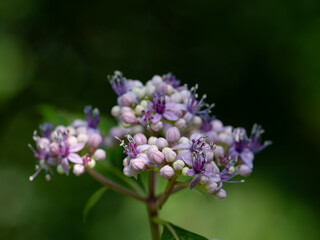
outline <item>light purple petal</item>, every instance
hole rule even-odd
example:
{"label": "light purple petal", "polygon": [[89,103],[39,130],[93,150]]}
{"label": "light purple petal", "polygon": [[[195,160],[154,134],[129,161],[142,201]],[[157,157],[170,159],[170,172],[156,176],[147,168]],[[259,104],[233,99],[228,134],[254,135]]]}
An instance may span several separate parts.
{"label": "light purple petal", "polygon": [[171,110],[184,110],[188,109],[186,107],[186,105],[177,103],[173,103],[173,102],[171,103],[167,103],[166,105],[166,109]]}
{"label": "light purple petal", "polygon": [[185,151],[180,152],[177,158],[177,159],[181,159],[187,164],[192,167],[193,165],[192,159],[192,155],[189,150],[185,150]]}
{"label": "light purple petal", "polygon": [[147,148],[150,148],[150,145],[146,144],[142,145],[141,145],[137,147],[138,152],[140,153],[149,149]]}
{"label": "light purple petal", "polygon": [[186,122],[188,122],[192,119],[193,115],[191,113],[187,112],[184,116],[185,117],[183,117]]}
{"label": "light purple petal", "polygon": [[189,169],[187,172],[187,175],[190,176],[194,176],[195,174],[195,173],[193,169]]}
{"label": "light purple petal", "polygon": [[150,110],[155,111],[154,106],[154,104],[150,101],[146,102],[148,103],[148,106]]}
{"label": "light purple petal", "polygon": [[67,158],[63,158],[61,162],[61,164],[67,176],[68,174],[69,176],[69,163]]}
{"label": "light purple petal", "polygon": [[57,158],[49,157],[47,161],[50,165],[58,165],[59,161],[59,159]]}
{"label": "light purple petal", "polygon": [[179,144],[173,147],[172,149],[175,150],[184,149],[188,149],[192,146],[191,145],[190,143],[183,143]]}
{"label": "light purple petal", "polygon": [[77,152],[83,149],[85,145],[85,143],[76,143],[78,144],[71,145],[69,148],[69,152],[72,153]]}
{"label": "light purple petal", "polygon": [[87,124],[87,121],[81,120],[79,119],[75,119],[77,120],[73,120],[75,121],[70,125],[76,128],[85,126],[86,128]]}
{"label": "light purple petal", "polygon": [[242,153],[240,155],[242,161],[251,168],[253,168],[253,164],[254,154],[250,150],[246,148],[247,149],[244,149]]}
{"label": "light purple petal", "polygon": [[159,122],[162,118],[162,115],[158,113],[154,113],[156,114],[153,116],[153,118],[152,122],[155,123]]}
{"label": "light purple petal", "polygon": [[195,176],[191,181],[189,186],[190,190],[191,190],[198,185],[201,179],[201,175],[200,174],[196,174]]}
{"label": "light purple petal", "polygon": [[70,153],[68,156],[69,161],[74,162],[72,163],[82,164],[83,162],[82,158],[77,154],[73,153]]}
{"label": "light purple petal", "polygon": [[165,111],[163,115],[164,117],[165,118],[170,121],[177,121],[179,118],[177,115],[172,112],[169,111]]}

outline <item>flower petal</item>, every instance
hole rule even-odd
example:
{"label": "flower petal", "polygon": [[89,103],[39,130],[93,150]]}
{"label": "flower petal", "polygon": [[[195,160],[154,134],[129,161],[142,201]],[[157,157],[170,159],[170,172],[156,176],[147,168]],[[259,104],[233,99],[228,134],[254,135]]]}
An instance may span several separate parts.
{"label": "flower petal", "polygon": [[140,153],[145,151],[149,149],[150,147],[150,145],[146,144],[138,146],[137,147],[137,151]]}
{"label": "flower petal", "polygon": [[173,147],[172,149],[175,150],[184,149],[188,149],[192,146],[191,145],[190,143],[183,143],[179,144]]}
{"label": "flower petal", "polygon": [[77,152],[83,149],[85,145],[85,143],[76,143],[78,144],[71,145],[69,148],[69,152],[72,153]]}
{"label": "flower petal", "polygon": [[192,157],[192,156],[189,150],[185,150],[185,151],[180,152],[177,158],[177,159],[181,159],[188,165],[192,167],[193,166]]}
{"label": "flower petal", "polygon": [[253,168],[253,164],[254,154],[250,150],[246,148],[247,149],[244,149],[242,153],[240,155],[242,161],[251,168]]}
{"label": "flower petal", "polygon": [[69,175],[69,163],[67,158],[63,158],[61,162],[61,164],[67,176]]}
{"label": "flower petal", "polygon": [[154,113],[156,114],[153,116],[153,118],[152,122],[155,123],[159,122],[162,118],[162,115],[158,113]]}
{"label": "flower petal", "polygon": [[81,164],[83,164],[83,160],[82,159],[79,155],[74,153],[70,153],[68,156],[68,160],[74,163]]}
{"label": "flower petal", "polygon": [[190,190],[191,190],[198,185],[201,179],[201,175],[200,174],[196,174],[195,176],[191,181],[189,186]]}
{"label": "flower petal", "polygon": [[163,114],[164,118],[165,118],[170,121],[175,121],[179,119],[179,117],[175,114],[174,113],[169,111],[165,111]]}

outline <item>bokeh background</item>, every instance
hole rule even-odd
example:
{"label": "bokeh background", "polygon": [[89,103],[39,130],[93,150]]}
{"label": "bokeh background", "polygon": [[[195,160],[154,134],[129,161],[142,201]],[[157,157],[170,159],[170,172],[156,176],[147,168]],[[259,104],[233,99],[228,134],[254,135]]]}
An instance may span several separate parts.
{"label": "bokeh background", "polygon": [[245,184],[227,184],[228,198],[222,201],[207,198],[195,191],[178,193],[165,205],[161,217],[207,237],[223,240],[260,239],[320,239],[319,196],[318,190],[320,117],[320,2],[315,0],[294,1],[190,1],[82,1],[0,0],[0,235],[0,239],[80,239],[150,239],[147,215],[143,205],[111,191],[107,191],[90,213],[86,222],[82,223],[82,212],[87,199],[101,186],[88,176],[79,177],[55,175],[51,182],[46,182],[41,174],[33,183],[27,180],[34,171],[34,160],[27,146],[32,140],[32,133],[43,120],[44,106],[50,106],[51,111],[81,113],[84,105],[89,103],[100,108],[103,115],[108,117],[116,99],[105,77],[120,69],[129,78],[146,81],[156,74],[163,74],[170,71],[189,86],[199,83],[201,94],[207,93],[209,102],[217,103],[213,113],[225,123],[250,129],[253,123],[260,123],[267,130],[263,138],[271,140],[275,143],[256,157],[254,172]]}

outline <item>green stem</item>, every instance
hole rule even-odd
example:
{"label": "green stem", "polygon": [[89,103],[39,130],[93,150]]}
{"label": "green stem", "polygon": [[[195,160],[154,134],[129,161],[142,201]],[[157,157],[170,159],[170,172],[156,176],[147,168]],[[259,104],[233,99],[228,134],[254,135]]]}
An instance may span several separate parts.
{"label": "green stem", "polygon": [[96,180],[102,184],[118,192],[131,197],[140,201],[145,202],[147,201],[147,199],[126,188],[116,183],[111,180],[104,177],[92,169],[88,168],[85,170]]}
{"label": "green stem", "polygon": [[155,192],[157,176],[153,171],[150,171],[149,174],[149,181],[148,185],[149,189],[149,196],[146,203],[147,207],[148,214],[150,227],[152,238],[154,240],[160,240],[160,229],[158,224],[153,221],[154,218],[158,218],[158,209],[154,208],[154,206],[157,200],[156,199]]}
{"label": "green stem", "polygon": [[160,198],[156,203],[154,206],[154,209],[161,209],[163,205],[167,200],[172,192],[176,182],[175,181],[177,178],[176,174],[174,177],[169,180],[163,195]]}

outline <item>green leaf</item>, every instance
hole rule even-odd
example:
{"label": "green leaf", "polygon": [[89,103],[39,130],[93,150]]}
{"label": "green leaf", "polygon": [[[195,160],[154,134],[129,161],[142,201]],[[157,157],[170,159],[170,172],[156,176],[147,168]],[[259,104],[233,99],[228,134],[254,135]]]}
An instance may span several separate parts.
{"label": "green leaf", "polygon": [[188,231],[172,224],[167,222],[166,222],[164,223],[163,224],[164,230],[162,234],[161,240],[208,240],[208,239],[199,235]]}
{"label": "green leaf", "polygon": [[93,206],[95,205],[102,196],[103,194],[107,189],[107,187],[103,186],[94,193],[89,199],[85,206],[83,213],[83,222],[85,222],[88,215]]}

